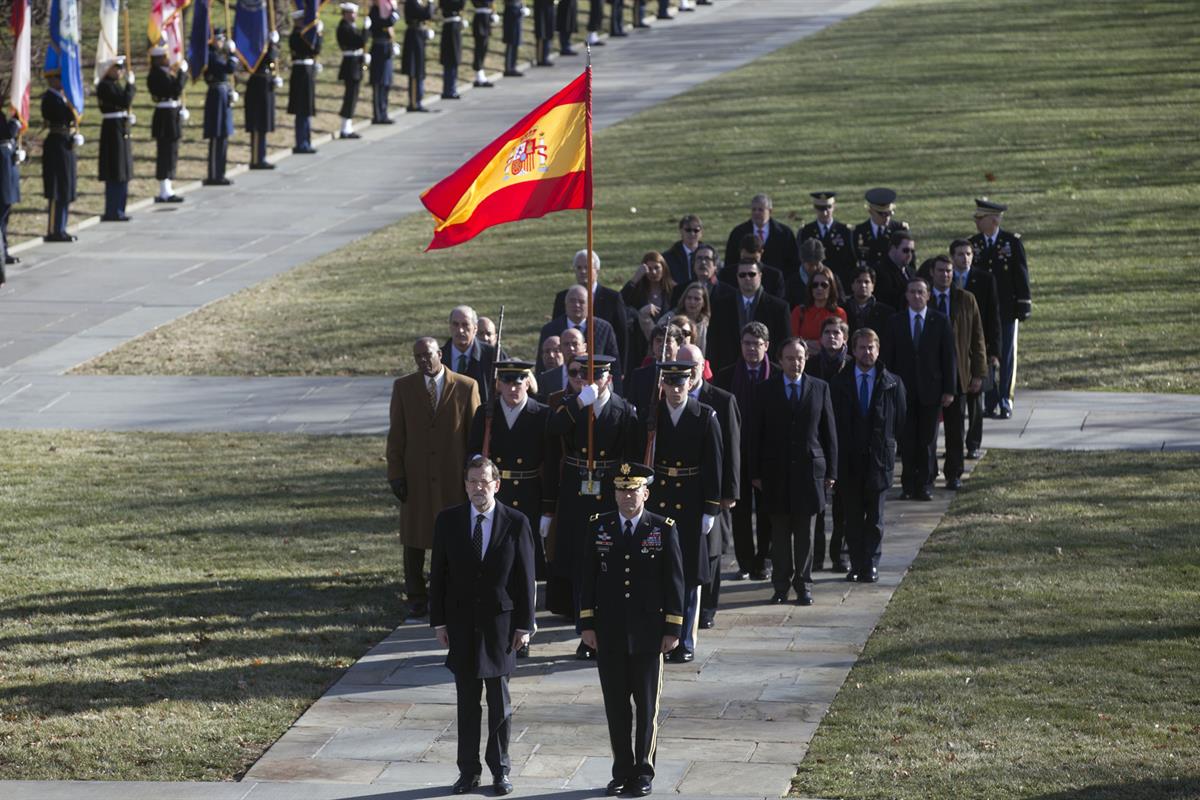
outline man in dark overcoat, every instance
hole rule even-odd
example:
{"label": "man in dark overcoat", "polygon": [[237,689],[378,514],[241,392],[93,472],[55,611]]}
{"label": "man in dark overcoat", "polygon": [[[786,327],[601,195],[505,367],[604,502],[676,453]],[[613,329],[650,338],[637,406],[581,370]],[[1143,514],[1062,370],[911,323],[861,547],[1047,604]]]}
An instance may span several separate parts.
{"label": "man in dark overcoat", "polygon": [[303,9],[292,12],[293,28],[289,37],[289,47],[292,60],[287,111],[294,116],[295,145],[292,153],[301,154],[313,154],[317,153],[311,142],[312,118],[316,113],[316,76],[318,68],[317,60],[323,44],[323,22],[318,18],[312,28],[306,30]]}
{"label": "man in dark overcoat", "polygon": [[495,14],[493,0],[472,0],[473,10],[472,26],[473,48],[473,58],[472,65],[474,72],[474,86],[481,88],[490,88],[495,85],[488,80],[485,70],[485,63]]}
{"label": "man in dark overcoat", "polygon": [[424,24],[432,18],[432,6],[425,0],[404,0],[404,16],[406,25],[401,54],[401,73],[408,77],[408,96],[407,111],[424,113],[429,110],[423,106],[424,82],[426,75],[426,56],[427,30]]}
{"label": "man in dark overcoat", "polygon": [[176,175],[179,142],[182,137],[182,123],[185,112],[180,99],[187,81],[187,65],[184,61],[179,68],[173,69],[167,62],[167,51],[165,45],[160,44],[150,49],[151,67],[147,77],[147,86],[155,104],[151,125],[151,134],[156,143],[155,179],[159,181],[159,190],[155,197],[155,203],[181,203],[184,199],[173,193],[172,182]]}
{"label": "man in dark overcoat", "polygon": [[235,93],[231,88],[229,80],[236,68],[236,61],[232,56],[233,44],[222,28],[215,28],[209,45],[208,60],[204,72],[207,88],[204,105],[203,136],[208,142],[208,153],[206,177],[202,183],[206,186],[230,186],[233,182],[225,177],[227,158],[228,141],[235,131],[232,106]]}
{"label": "man in dark overcoat", "polygon": [[61,70],[54,68],[44,73],[48,88],[41,98],[41,112],[47,131],[43,144],[42,164],[43,176],[43,195],[48,201],[48,229],[43,241],[50,242],[73,242],[78,238],[67,232],[69,206],[76,198],[77,186],[77,157],[75,149],[83,140],[78,131],[76,116],[62,89]]}
{"label": "man in dark overcoat", "polygon": [[250,169],[272,170],[276,166],[267,160],[268,135],[275,130],[276,90],[283,82],[277,76],[279,49],[277,44],[278,34],[272,30],[272,38],[268,40],[267,50],[246,81],[244,117],[244,127],[250,136]]}
{"label": "man in dark overcoat", "polygon": [[465,0],[438,0],[443,21],[439,54],[439,61],[443,69],[443,87],[441,97],[448,100],[459,99],[460,95],[457,90],[458,70],[462,62],[463,36],[463,13],[465,6]]}
{"label": "man in dark overcoat", "polygon": [[[105,183],[105,208],[101,220],[107,222],[125,222],[130,218],[124,213],[128,196],[128,184],[133,176],[133,156],[130,132],[132,102],[136,91],[134,74],[125,70],[125,57],[119,56],[108,63],[103,76],[95,90],[101,117],[98,165],[98,178]],[[119,80],[125,73],[124,84]]]}
{"label": "man in dark overcoat", "polygon": [[535,627],[535,591],[532,536],[526,516],[496,501],[500,480],[498,467],[484,456],[475,456],[467,462],[464,483],[469,502],[442,510],[434,523],[430,589],[430,622],[441,645],[449,649],[445,665],[454,673],[458,716],[458,778],[451,791],[460,795],[478,786],[481,773],[479,754],[481,717],[480,694],[485,691],[488,710],[488,732],[485,755],[496,794],[511,794],[509,744],[512,710],[507,678],[515,668],[515,652],[527,645]]}
{"label": "man in dark overcoat", "polygon": [[368,13],[368,20],[371,38],[369,70],[369,79],[372,89],[372,124],[393,124],[388,112],[388,96],[393,79],[394,35],[393,28],[400,18],[400,14],[393,5],[391,9],[386,15],[380,11],[379,0],[374,0]]}
{"label": "man in dark overcoat", "polygon": [[353,121],[364,70],[369,57],[365,51],[369,35],[366,28],[358,28],[357,23],[358,5],[354,2],[342,2],[339,7],[343,14],[335,33],[342,58],[339,66],[338,79],[344,86],[343,97],[339,115],[342,120],[338,138],[345,139],[361,138],[353,129]]}

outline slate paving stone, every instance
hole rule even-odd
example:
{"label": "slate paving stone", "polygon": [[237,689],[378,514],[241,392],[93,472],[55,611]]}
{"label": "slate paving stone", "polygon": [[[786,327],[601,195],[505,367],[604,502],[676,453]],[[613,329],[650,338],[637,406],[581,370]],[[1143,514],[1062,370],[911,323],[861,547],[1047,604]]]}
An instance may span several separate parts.
{"label": "slate paving stone", "polygon": [[433,744],[436,739],[444,732],[444,728],[414,728],[385,730],[357,728],[346,728],[339,731],[327,744],[320,755],[322,759],[343,759],[377,761],[417,761]]}
{"label": "slate paving stone", "polygon": [[398,702],[369,704],[348,702],[339,700],[329,700],[323,698],[310,707],[294,724],[300,727],[339,728],[343,727],[384,728],[394,727],[399,720],[406,717],[414,707],[411,703]]}
{"label": "slate paving stone", "polygon": [[792,778],[795,774],[795,769],[791,764],[696,761],[688,772],[678,789],[680,793],[690,794],[779,796],[787,792]]}
{"label": "slate paving stone", "polygon": [[361,759],[322,758],[262,759],[245,774],[248,780],[282,780],[291,781],[338,782],[358,784],[370,784],[378,778],[387,766],[387,762]]}

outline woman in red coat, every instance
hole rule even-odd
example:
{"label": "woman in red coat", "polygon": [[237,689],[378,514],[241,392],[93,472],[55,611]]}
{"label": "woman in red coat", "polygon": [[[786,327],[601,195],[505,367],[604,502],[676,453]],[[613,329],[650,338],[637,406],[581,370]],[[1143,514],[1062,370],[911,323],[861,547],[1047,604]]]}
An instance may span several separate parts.
{"label": "woman in red coat", "polygon": [[829,268],[823,266],[811,273],[807,286],[807,303],[793,309],[791,317],[791,327],[793,335],[806,341],[810,356],[820,351],[820,339],[822,324],[828,317],[835,316],[846,322],[846,314],[839,304],[840,299],[836,280]]}

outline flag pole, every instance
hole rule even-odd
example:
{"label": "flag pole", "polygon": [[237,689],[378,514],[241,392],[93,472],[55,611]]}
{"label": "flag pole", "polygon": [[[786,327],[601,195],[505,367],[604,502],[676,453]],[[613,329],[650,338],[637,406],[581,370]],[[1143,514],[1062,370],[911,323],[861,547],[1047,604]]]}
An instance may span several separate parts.
{"label": "flag pole", "polygon": [[131,42],[128,0],[122,3],[123,9],[124,37],[125,41],[126,71],[127,75],[133,75],[133,69]]}
{"label": "flag pole", "polygon": [[[593,287],[595,282],[593,224],[593,202],[588,202],[586,210],[586,239],[588,276],[587,291],[587,332],[588,372],[590,382],[595,382],[594,313]],[[586,69],[588,73],[586,103],[587,122],[585,132],[585,168],[590,182],[592,175],[591,97],[591,46],[586,44],[587,56]],[[588,470],[587,482],[592,486],[595,457],[594,435],[595,417],[595,404],[589,407],[587,436]],[[612,380],[611,368],[608,380]]]}
{"label": "flag pole", "polygon": [[[224,0],[224,10],[226,34],[229,41],[233,41],[234,33],[230,19],[229,0]],[[210,30],[211,28],[211,15],[210,17]]]}

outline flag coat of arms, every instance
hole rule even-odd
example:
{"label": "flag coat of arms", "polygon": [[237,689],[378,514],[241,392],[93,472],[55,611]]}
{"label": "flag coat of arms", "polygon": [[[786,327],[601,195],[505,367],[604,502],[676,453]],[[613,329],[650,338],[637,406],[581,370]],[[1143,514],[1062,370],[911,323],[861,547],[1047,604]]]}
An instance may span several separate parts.
{"label": "flag coat of arms", "polygon": [[435,218],[435,232],[429,250],[454,246],[470,239],[488,227],[521,219],[536,218],[555,211],[592,208],[591,149],[591,68],[526,116],[446,178],[422,193],[422,202]]}

